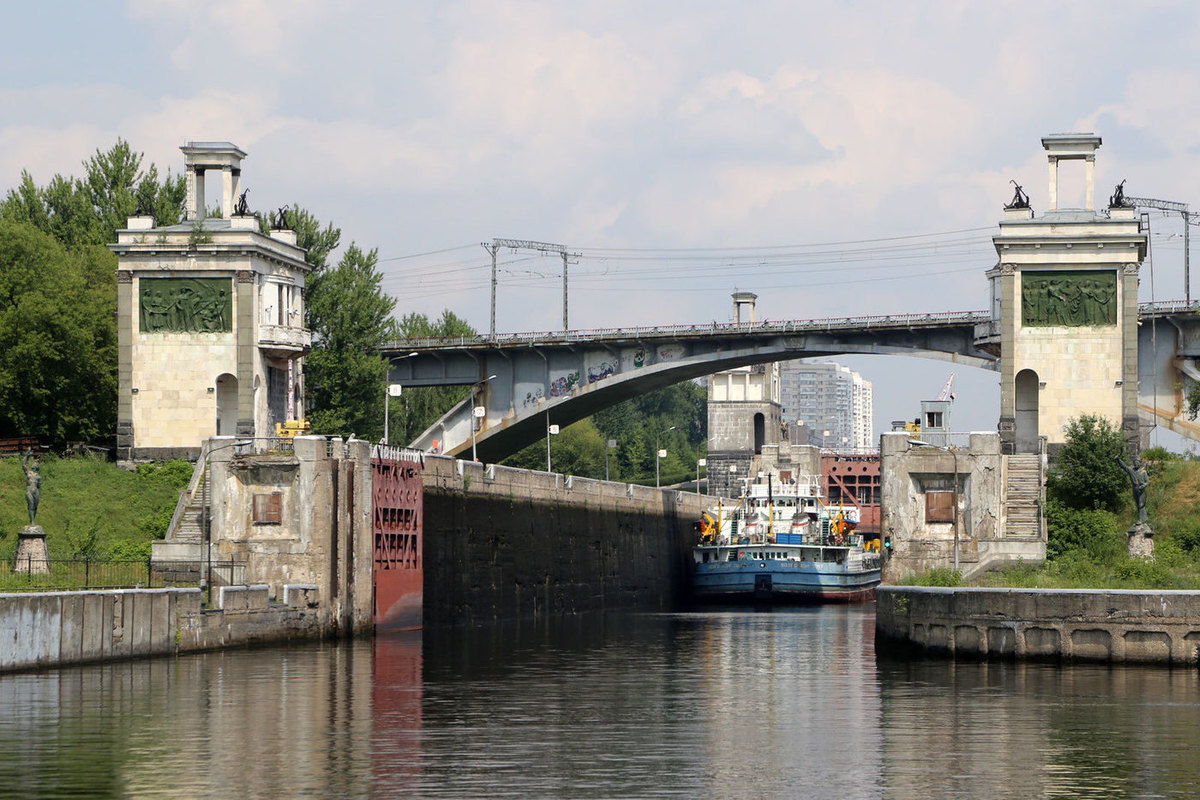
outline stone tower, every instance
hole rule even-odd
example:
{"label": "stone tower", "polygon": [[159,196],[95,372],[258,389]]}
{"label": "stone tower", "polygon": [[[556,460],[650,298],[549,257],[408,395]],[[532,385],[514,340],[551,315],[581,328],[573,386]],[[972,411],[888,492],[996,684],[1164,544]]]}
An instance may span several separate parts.
{"label": "stone tower", "polygon": [[[1124,204],[1118,191],[1104,211],[1094,209],[1095,155],[1102,140],[1092,133],[1051,134],[1041,140],[1049,161],[1048,209],[1038,217],[1019,188],[993,240],[1000,261],[987,274],[992,285],[994,324],[998,329],[1001,349],[1001,403],[999,429],[1004,453],[1037,453],[1043,438],[1051,452],[1064,441],[1064,427],[1070,418],[1087,412],[1105,417],[1119,427],[1134,448],[1140,445],[1137,406],[1137,310],[1138,270],[1146,252],[1147,238],[1132,207]],[[1083,208],[1066,208],[1062,168],[1083,167]]]}
{"label": "stone tower", "polygon": [[[741,495],[741,482],[759,469],[764,451],[777,452],[782,438],[782,412],[778,363],[773,362],[724,371],[710,376],[708,383],[708,414],[709,436],[707,462],[710,493],[736,498]],[[755,322],[755,303],[758,296],[750,292],[737,292],[733,294],[735,323]]]}
{"label": "stone tower", "polygon": [[[259,437],[274,436],[274,423],[303,417],[302,357],[310,349],[311,335],[303,326],[303,288],[309,268],[293,231],[275,230],[263,235],[255,215],[235,213],[244,152],[229,142],[190,142],[183,147],[187,194],[184,224],[156,227],[153,217],[132,216],[111,247],[118,256],[118,460],[125,461],[197,456],[203,440],[215,435]],[[205,172],[221,171],[220,218],[208,217],[205,202]]]}

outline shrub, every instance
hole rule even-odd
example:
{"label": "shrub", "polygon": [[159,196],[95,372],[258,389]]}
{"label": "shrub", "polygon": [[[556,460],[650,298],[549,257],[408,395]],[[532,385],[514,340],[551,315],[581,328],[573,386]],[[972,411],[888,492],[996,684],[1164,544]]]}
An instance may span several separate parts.
{"label": "shrub", "polygon": [[923,573],[911,576],[900,583],[904,585],[950,587],[963,585],[962,575],[961,571],[943,567],[935,567]]}
{"label": "shrub", "polygon": [[1048,492],[1067,506],[1078,509],[1103,509],[1115,512],[1122,507],[1129,492],[1129,480],[1116,459],[1121,458],[1128,460],[1121,431],[1105,417],[1085,414],[1068,421],[1065,430],[1065,443],[1056,456],[1048,478]]}
{"label": "shrub", "polygon": [[1108,511],[1098,509],[1088,510],[1071,508],[1056,499],[1048,499],[1046,507],[1046,515],[1048,536],[1047,547],[1047,558],[1053,560],[1072,552],[1078,552],[1096,562],[1104,564],[1111,563],[1127,552],[1126,535],[1120,530],[1116,516]]}

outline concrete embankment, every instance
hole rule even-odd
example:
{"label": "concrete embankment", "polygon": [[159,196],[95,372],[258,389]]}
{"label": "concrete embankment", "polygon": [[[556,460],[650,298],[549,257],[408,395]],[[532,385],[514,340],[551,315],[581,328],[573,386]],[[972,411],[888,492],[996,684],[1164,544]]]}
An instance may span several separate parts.
{"label": "concrete embankment", "polygon": [[1065,590],[916,587],[884,585],[877,589],[876,636],[878,650],[914,648],[951,657],[1062,660],[1196,665],[1200,633],[1200,591]]}
{"label": "concrete embankment", "polygon": [[694,534],[691,526],[712,499],[688,493],[429,457],[425,465],[424,556],[425,578],[424,599],[425,625],[478,624],[501,620],[617,609],[671,609],[686,595]]}
{"label": "concrete embankment", "polygon": [[214,609],[201,609],[201,590],[179,588],[0,594],[0,672],[169,654],[292,639],[315,638],[324,635],[314,609],[319,603],[317,587],[310,585],[285,585],[281,603],[270,602],[268,586],[225,587],[218,590]]}

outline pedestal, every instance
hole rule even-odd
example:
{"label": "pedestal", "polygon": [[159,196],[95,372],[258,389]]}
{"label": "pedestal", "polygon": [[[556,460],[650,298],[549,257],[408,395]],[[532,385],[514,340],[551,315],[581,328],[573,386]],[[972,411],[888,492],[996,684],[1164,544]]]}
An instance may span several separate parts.
{"label": "pedestal", "polygon": [[1153,560],[1154,555],[1153,531],[1149,523],[1136,523],[1127,530],[1128,542],[1128,556],[1133,557],[1139,557]]}
{"label": "pedestal", "polygon": [[14,560],[13,572],[24,574],[48,574],[50,570],[50,563],[45,539],[46,535],[43,528],[37,525],[31,525],[23,528],[18,535],[18,542]]}

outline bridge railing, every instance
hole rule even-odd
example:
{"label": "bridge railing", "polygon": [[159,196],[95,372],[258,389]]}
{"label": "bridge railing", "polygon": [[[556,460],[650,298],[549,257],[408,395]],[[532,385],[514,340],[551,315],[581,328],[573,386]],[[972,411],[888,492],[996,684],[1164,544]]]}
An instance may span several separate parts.
{"label": "bridge railing", "polygon": [[386,343],[382,349],[434,349],[550,343],[554,344],[625,339],[669,338],[750,333],[769,334],[787,334],[852,329],[885,328],[889,329],[951,324],[976,324],[990,320],[990,315],[983,310],[892,315],[869,315],[826,319],[741,322],[624,327],[585,329],[561,331],[522,332],[489,335],[397,339]]}

